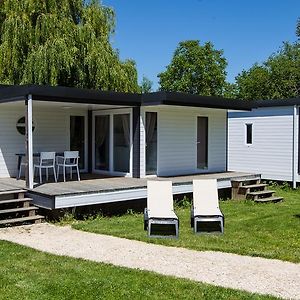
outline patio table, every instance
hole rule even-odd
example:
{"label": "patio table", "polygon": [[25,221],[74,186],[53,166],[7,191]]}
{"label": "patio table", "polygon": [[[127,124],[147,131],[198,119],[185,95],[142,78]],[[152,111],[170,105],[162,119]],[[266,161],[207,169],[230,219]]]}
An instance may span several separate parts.
{"label": "patio table", "polygon": [[[17,166],[17,173],[18,171],[17,179],[19,179],[19,173],[23,157],[27,156],[26,155],[25,153],[18,153],[14,154],[18,157]],[[34,154],[33,152],[33,157],[40,157],[40,152],[35,152]],[[56,156],[63,156],[64,154],[63,152],[60,152],[56,153]]]}

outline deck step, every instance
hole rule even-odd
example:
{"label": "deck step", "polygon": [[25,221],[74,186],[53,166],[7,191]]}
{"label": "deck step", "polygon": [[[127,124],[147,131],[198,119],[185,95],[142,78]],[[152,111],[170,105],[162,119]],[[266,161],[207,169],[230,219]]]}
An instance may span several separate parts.
{"label": "deck step", "polygon": [[251,178],[249,177],[245,177],[247,178],[233,179],[232,182],[244,182],[257,180],[261,180],[261,178],[259,177],[255,177]]}
{"label": "deck step", "polygon": [[231,183],[233,188],[238,188],[243,186],[246,185],[259,184],[261,179],[259,178],[244,178],[242,179],[236,180],[232,180]]}
{"label": "deck step", "polygon": [[36,216],[31,216],[18,218],[2,220],[0,220],[0,225],[6,225],[20,223],[25,223],[29,222],[32,223],[32,222],[37,223],[41,222],[44,218],[44,216],[38,215],[34,215]]}
{"label": "deck step", "polygon": [[255,184],[240,186],[240,189],[247,189],[260,188],[268,186],[268,184],[264,184],[260,183],[259,184]]}
{"label": "deck step", "polygon": [[254,202],[259,203],[270,203],[270,202],[274,203],[283,201],[283,197],[270,197],[266,198],[262,198],[254,200]]}
{"label": "deck step", "polygon": [[5,204],[11,204],[15,203],[28,202],[33,200],[30,198],[20,198],[18,199],[14,199],[4,200],[0,200],[0,205]]}
{"label": "deck step", "polygon": [[266,198],[269,198],[274,196],[272,195],[276,192],[275,191],[269,190],[262,190],[264,191],[260,191],[248,192],[246,195],[246,199],[255,200]]}
{"label": "deck step", "polygon": [[28,207],[14,208],[10,209],[6,209],[0,210],[0,216],[1,214],[16,213],[29,211],[38,210],[38,208],[34,206],[30,206]]}
{"label": "deck step", "polygon": [[0,191],[0,196],[5,195],[16,194],[21,193],[25,193],[28,191],[21,189],[17,189],[19,190],[14,190]]}
{"label": "deck step", "polygon": [[259,191],[249,192],[247,195],[259,196],[264,195],[271,194],[275,193],[275,191],[269,190],[265,190],[263,191]]}

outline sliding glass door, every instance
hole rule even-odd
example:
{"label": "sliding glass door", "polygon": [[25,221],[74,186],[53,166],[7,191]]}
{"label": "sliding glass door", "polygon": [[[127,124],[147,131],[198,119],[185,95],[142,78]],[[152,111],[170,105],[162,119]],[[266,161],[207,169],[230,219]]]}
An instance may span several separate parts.
{"label": "sliding glass door", "polygon": [[117,114],[113,116],[113,157],[114,155],[113,164],[113,171],[117,172],[128,173],[130,172],[130,114]]}
{"label": "sliding glass door", "polygon": [[110,150],[109,148],[110,126],[110,116],[108,115],[97,115],[96,117],[95,115],[95,119],[94,142],[95,140],[94,155],[95,159],[94,168],[97,170],[102,170],[109,171],[109,154]]}
{"label": "sliding glass door", "polygon": [[129,175],[131,172],[131,148],[132,143],[131,138],[131,114],[126,112],[122,113],[118,110],[105,113],[95,113],[94,120],[94,171],[119,175]]}

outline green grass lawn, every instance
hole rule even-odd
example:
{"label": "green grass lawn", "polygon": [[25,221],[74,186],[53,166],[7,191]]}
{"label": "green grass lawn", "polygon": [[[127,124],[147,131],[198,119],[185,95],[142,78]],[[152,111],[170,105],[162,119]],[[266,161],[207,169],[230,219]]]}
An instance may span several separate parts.
{"label": "green grass lawn", "polygon": [[0,272],[0,299],[36,299],[40,300],[49,299],[123,299],[230,299],[276,299],[272,297],[265,296],[224,288],[214,286],[166,276],[158,275],[154,273],[123,268],[77,259],[52,255],[4,241],[0,241],[0,251],[1,255]]}
{"label": "green grass lawn", "polygon": [[143,214],[130,214],[114,217],[99,217],[90,220],[73,222],[72,226],[77,229],[92,232],[110,235],[170,246],[183,247],[198,250],[210,250],[234,253],[245,255],[258,256],[269,258],[273,258],[295,262],[300,262],[300,190],[296,191],[289,189],[276,188],[276,194],[284,197],[285,200],[281,203],[259,204],[249,201],[221,201],[220,205],[225,217],[225,235],[194,235],[190,227],[190,212],[189,208],[177,208],[176,212],[180,220],[180,235],[178,240],[172,239],[149,239],[146,233],[143,229]]}

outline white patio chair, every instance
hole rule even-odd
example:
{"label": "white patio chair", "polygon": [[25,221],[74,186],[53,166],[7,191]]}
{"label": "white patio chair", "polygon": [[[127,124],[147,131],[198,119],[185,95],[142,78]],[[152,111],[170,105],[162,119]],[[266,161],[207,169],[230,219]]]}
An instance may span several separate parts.
{"label": "white patio chair", "polygon": [[23,167],[25,171],[26,168],[27,166],[27,163],[25,162],[21,162],[19,168],[17,179],[18,180],[21,178],[22,170]]}
{"label": "white patio chair", "polygon": [[66,168],[69,168],[70,170],[70,177],[72,180],[72,174],[73,168],[76,168],[77,171],[78,181],[80,181],[79,166],[78,167],[79,159],[79,151],[64,151],[64,156],[57,156],[57,163],[56,161],[57,167],[57,177],[59,177],[59,171],[61,166],[63,169],[63,173],[64,183],[66,180]]}
{"label": "white patio chair", "polygon": [[173,204],[172,181],[155,181],[149,180],[147,183],[147,207],[144,212],[144,229],[148,231],[148,237],[174,237],[178,238],[179,230],[179,221],[174,211]]}
{"label": "white patio chair", "polygon": [[40,169],[39,170],[40,183],[42,183],[42,169],[45,169],[46,171],[46,179],[48,182],[48,171],[49,169],[53,169],[53,173],[55,181],[56,183],[57,181],[57,180],[55,168],[55,152],[41,152],[38,164],[34,164],[34,175],[36,169]]}
{"label": "white patio chair", "polygon": [[224,233],[224,217],[219,207],[217,179],[205,179],[203,180],[193,180],[193,206],[191,212],[191,225],[194,229],[194,233]]}

